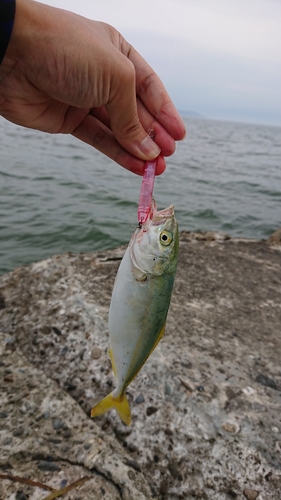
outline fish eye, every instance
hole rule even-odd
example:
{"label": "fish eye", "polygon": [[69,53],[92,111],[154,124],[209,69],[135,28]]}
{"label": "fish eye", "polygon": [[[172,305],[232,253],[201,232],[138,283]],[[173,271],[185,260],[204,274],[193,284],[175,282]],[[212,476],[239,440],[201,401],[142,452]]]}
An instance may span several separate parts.
{"label": "fish eye", "polygon": [[162,231],[160,235],[160,241],[163,245],[167,246],[170,245],[173,239],[172,234],[170,232],[166,231]]}

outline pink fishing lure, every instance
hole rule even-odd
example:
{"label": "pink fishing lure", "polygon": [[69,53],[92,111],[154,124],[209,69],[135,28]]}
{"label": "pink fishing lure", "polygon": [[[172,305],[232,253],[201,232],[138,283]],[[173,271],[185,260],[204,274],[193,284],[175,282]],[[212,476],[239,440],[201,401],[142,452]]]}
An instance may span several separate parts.
{"label": "pink fishing lure", "polygon": [[151,215],[152,203],[152,198],[154,183],[156,167],[157,163],[157,159],[145,162],[145,166],[144,173],[142,182],[140,195],[138,209],[138,222],[143,225]]}

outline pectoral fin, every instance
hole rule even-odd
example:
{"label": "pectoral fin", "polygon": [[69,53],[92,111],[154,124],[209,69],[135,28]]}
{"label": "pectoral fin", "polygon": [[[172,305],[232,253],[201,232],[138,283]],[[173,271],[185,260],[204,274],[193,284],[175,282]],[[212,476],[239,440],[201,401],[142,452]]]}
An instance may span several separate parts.
{"label": "pectoral fin", "polygon": [[131,421],[131,414],[129,404],[125,393],[118,397],[114,397],[114,391],[113,391],[95,406],[91,411],[91,417],[95,417],[103,414],[110,410],[110,409],[115,408],[119,415],[121,419],[126,425],[130,425]]}

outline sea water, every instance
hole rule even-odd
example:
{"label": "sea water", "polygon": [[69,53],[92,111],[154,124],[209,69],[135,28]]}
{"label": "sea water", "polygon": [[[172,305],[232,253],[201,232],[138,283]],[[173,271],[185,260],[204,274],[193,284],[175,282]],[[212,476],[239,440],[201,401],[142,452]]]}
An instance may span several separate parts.
{"label": "sea water", "polygon": [[[47,134],[19,127],[0,118],[0,274],[7,272],[18,266],[39,260],[52,255],[67,252],[88,252],[112,248],[128,242],[137,222],[137,206],[142,178],[127,171],[94,149],[70,136]],[[234,237],[266,238],[281,225],[281,127],[226,122],[203,119],[185,118],[187,129],[187,138],[178,144],[176,153],[168,159],[166,173],[156,178],[154,195],[159,209],[174,204],[180,230],[213,230],[226,232]]]}

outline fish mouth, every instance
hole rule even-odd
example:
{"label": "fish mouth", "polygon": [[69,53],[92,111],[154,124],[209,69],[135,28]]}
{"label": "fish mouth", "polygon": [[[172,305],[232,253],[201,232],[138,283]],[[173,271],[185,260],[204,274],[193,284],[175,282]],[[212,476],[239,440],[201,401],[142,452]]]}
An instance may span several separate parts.
{"label": "fish mouth", "polygon": [[157,206],[155,200],[152,201],[151,216],[152,224],[154,225],[158,225],[162,223],[163,223],[163,221],[168,219],[174,217],[174,206],[172,205],[166,208],[159,211],[157,211]]}
{"label": "fish mouth", "polygon": [[176,223],[174,210],[174,206],[172,205],[164,209],[157,211],[157,206],[155,201],[153,198],[151,208],[150,215],[144,224],[139,225],[138,229],[134,233],[129,244],[130,248],[130,253],[133,265],[136,270],[143,275],[147,274],[149,272],[140,268],[137,262],[137,256],[135,252],[135,248],[134,243],[140,244],[144,232],[145,234],[151,226],[158,226],[163,225],[166,221],[171,220],[172,228]]}

